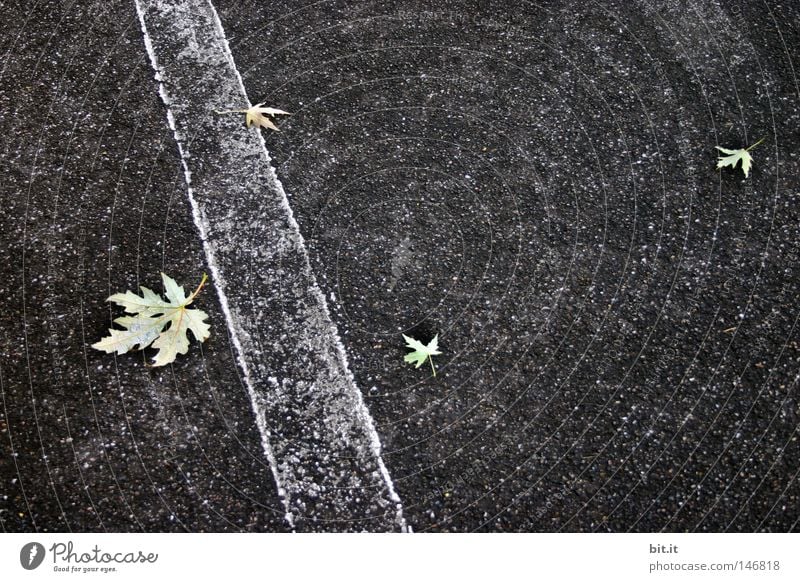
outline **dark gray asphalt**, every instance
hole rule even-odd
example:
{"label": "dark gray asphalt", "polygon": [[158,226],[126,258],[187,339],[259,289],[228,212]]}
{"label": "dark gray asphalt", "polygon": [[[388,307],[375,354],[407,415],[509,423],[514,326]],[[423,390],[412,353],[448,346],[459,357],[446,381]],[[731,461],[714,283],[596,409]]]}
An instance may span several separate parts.
{"label": "dark gray asphalt", "polygon": [[197,299],[214,323],[214,339],[168,368],[147,369],[142,354],[113,357],[89,348],[109,326],[113,312],[104,301],[109,294],[142,284],[160,291],[160,270],[192,288],[207,268],[191,216],[183,174],[143,45],[133,3],[97,3],[93,6],[70,5],[58,10],[45,1],[32,9],[3,5],[4,55],[2,76],[3,206],[0,251],[4,268],[0,283],[0,362],[2,429],[0,521],[5,531],[284,531],[284,515],[225,330],[224,319],[211,293]]}
{"label": "dark gray asphalt", "polygon": [[[215,2],[250,99],[293,112],[265,141],[307,244],[313,268],[384,446],[383,455],[410,524],[421,531],[796,531],[800,517],[800,447],[798,443],[800,152],[800,8],[793,3],[696,0],[586,3],[566,1],[509,6],[502,2],[305,3]],[[0,137],[2,167],[0,359],[0,523],[4,530],[284,530],[287,526],[214,294],[202,296],[216,335],[166,370],[146,369],[141,355],[112,357],[89,349],[110,324],[106,295],[141,283],[157,289],[161,269],[189,287],[207,267],[189,207],[179,159],[146,55],[132,2],[57,5],[13,2],[0,6]],[[439,333],[438,376],[404,365],[401,331],[424,339]],[[742,147],[761,139],[750,176],[715,169],[716,146]]]}

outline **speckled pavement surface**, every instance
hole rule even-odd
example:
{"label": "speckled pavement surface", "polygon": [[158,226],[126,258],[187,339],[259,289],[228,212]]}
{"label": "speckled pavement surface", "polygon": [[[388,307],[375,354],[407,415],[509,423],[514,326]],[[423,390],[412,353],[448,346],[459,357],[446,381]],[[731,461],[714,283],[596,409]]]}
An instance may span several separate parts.
{"label": "speckled pavement surface", "polygon": [[[293,112],[264,140],[305,242],[311,266],[382,444],[382,456],[413,531],[797,531],[800,518],[800,443],[798,436],[800,197],[800,5],[774,1],[527,2],[513,9],[503,2],[230,2],[214,2],[249,99]],[[148,58],[133,1],[91,3],[5,2],[0,5],[0,165],[0,266],[0,526],[6,531],[286,531],[290,527],[264,450],[242,369],[217,296],[209,291],[198,300],[211,319],[213,337],[166,369],[147,368],[141,353],[113,357],[90,349],[117,314],[103,300],[111,293],[143,284],[156,289],[162,269],[190,288],[209,267],[189,202],[178,151]],[[441,339],[436,376],[403,363],[402,332]],[[750,175],[715,168],[716,146],[739,148],[761,139]],[[343,530],[347,521],[315,521],[312,514],[298,531]],[[245,255],[241,276],[257,282]]]}

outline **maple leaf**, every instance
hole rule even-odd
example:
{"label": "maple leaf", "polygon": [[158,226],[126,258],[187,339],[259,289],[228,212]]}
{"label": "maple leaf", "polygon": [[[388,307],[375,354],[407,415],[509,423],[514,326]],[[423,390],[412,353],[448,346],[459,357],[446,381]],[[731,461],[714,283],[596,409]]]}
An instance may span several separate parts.
{"label": "maple leaf", "polygon": [[221,111],[215,111],[219,114],[240,113],[246,113],[246,124],[248,128],[253,124],[259,127],[267,128],[276,131],[280,131],[278,128],[267,116],[273,117],[276,115],[292,115],[282,110],[269,107],[263,107],[263,102],[246,109],[242,109]]}
{"label": "maple leaf", "polygon": [[720,169],[726,166],[733,168],[741,161],[741,167],[746,178],[748,177],[750,168],[752,163],[752,158],[748,152],[764,141],[764,137],[762,139],[745,149],[728,149],[717,146],[715,146],[718,150],[729,155],[722,157],[718,157],[718,162],[716,168]]}
{"label": "maple leaf", "polygon": [[430,361],[431,366],[434,378],[437,374],[432,360],[432,356],[442,354],[438,349],[438,334],[426,345],[417,340],[403,334],[403,337],[406,342],[406,347],[413,350],[404,357],[404,361],[411,363],[416,363],[415,368],[419,368],[426,360]]}
{"label": "maple leaf", "polygon": [[187,308],[193,301],[208,279],[205,273],[197,289],[187,298],[184,289],[166,274],[161,273],[167,301],[146,287],[141,287],[141,296],[129,291],[112,295],[107,300],[125,308],[125,312],[136,315],[119,317],[113,321],[125,330],[109,329],[110,335],[92,345],[93,348],[109,353],[123,354],[135,348],[140,350],[150,345],[158,350],[152,366],[162,366],[174,361],[177,355],[187,353],[189,344],[187,331],[191,331],[196,340],[203,342],[210,336],[210,328],[205,322],[208,315],[200,310]]}

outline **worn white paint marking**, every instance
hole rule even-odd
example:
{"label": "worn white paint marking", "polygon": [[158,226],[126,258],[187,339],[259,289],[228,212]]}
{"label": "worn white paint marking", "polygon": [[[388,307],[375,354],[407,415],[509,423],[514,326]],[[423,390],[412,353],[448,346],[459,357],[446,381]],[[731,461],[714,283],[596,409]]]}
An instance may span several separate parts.
{"label": "worn white paint marking", "polygon": [[[335,341],[336,350],[343,367],[347,372],[353,394],[356,396],[358,405],[356,411],[361,421],[365,426],[370,439],[370,445],[374,454],[391,499],[396,504],[398,525],[405,531],[407,526],[403,517],[401,500],[395,490],[393,482],[382,458],[382,446],[372,418],[363,400],[363,395],[355,384],[351,374],[348,359],[342,341],[331,319],[326,300],[315,279],[309,289],[314,295],[323,312],[323,316],[328,322]],[[257,135],[262,147],[264,155],[267,160],[267,167],[274,184],[280,193],[280,201],[289,218],[291,228],[297,233],[305,262],[312,277],[308,255],[300,229],[295,219],[282,185],[274,169],[269,162],[270,158],[262,132],[257,130]],[[215,8],[209,0],[208,2],[213,18],[226,55],[238,82],[241,91],[247,101],[248,106],[253,105],[246,96],[246,89],[241,76],[235,64],[222,23]]]}
{"label": "worn white paint marking", "polygon": [[263,445],[285,507],[286,520],[297,529],[372,530],[407,529],[401,503],[381,455],[381,443],[368,410],[350,372],[344,348],[310,267],[305,245],[282,186],[275,173],[261,132],[244,130],[241,117],[218,117],[211,111],[250,104],[215,8],[205,0],[135,0],[145,42],[181,157],[192,211],[252,404]]}
{"label": "worn white paint marking", "polygon": [[183,141],[179,136],[169,97],[161,80],[160,70],[152,42],[147,30],[140,0],[135,0],[136,10],[140,20],[146,51],[157,77],[160,96],[166,107],[168,124],[175,137],[180,156],[187,187],[187,193],[193,215],[193,219],[198,229],[206,257],[206,262],[211,273],[211,280],[216,290],[229,332],[230,337],[237,353],[237,357],[252,404],[264,451],[276,482],[277,491],[283,502],[286,509],[284,516],[290,527],[294,528],[294,521],[288,505],[278,470],[277,462],[269,443],[269,433],[262,407],[257,405],[258,400],[247,362],[243,355],[243,348],[228,303],[228,299],[223,287],[217,283],[222,279],[217,265],[213,247],[207,242],[208,221],[202,216],[202,211],[195,198],[192,186],[191,172],[187,163],[187,157],[184,151]]}

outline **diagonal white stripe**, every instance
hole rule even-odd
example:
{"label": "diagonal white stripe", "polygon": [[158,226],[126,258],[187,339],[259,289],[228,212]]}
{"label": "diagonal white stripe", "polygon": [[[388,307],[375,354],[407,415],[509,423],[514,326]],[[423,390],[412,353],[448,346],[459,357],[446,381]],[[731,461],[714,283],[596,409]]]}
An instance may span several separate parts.
{"label": "diagonal white stripe", "polygon": [[212,4],[203,0],[135,0],[145,43],[176,140],[184,170],[193,216],[253,407],[262,443],[285,507],[286,519],[296,529],[371,530],[407,530],[401,503],[381,456],[381,443],[368,410],[350,372],[344,348],[312,271],[304,242],[259,130],[244,130],[242,117],[217,116],[213,111],[250,105],[218,16]]}

